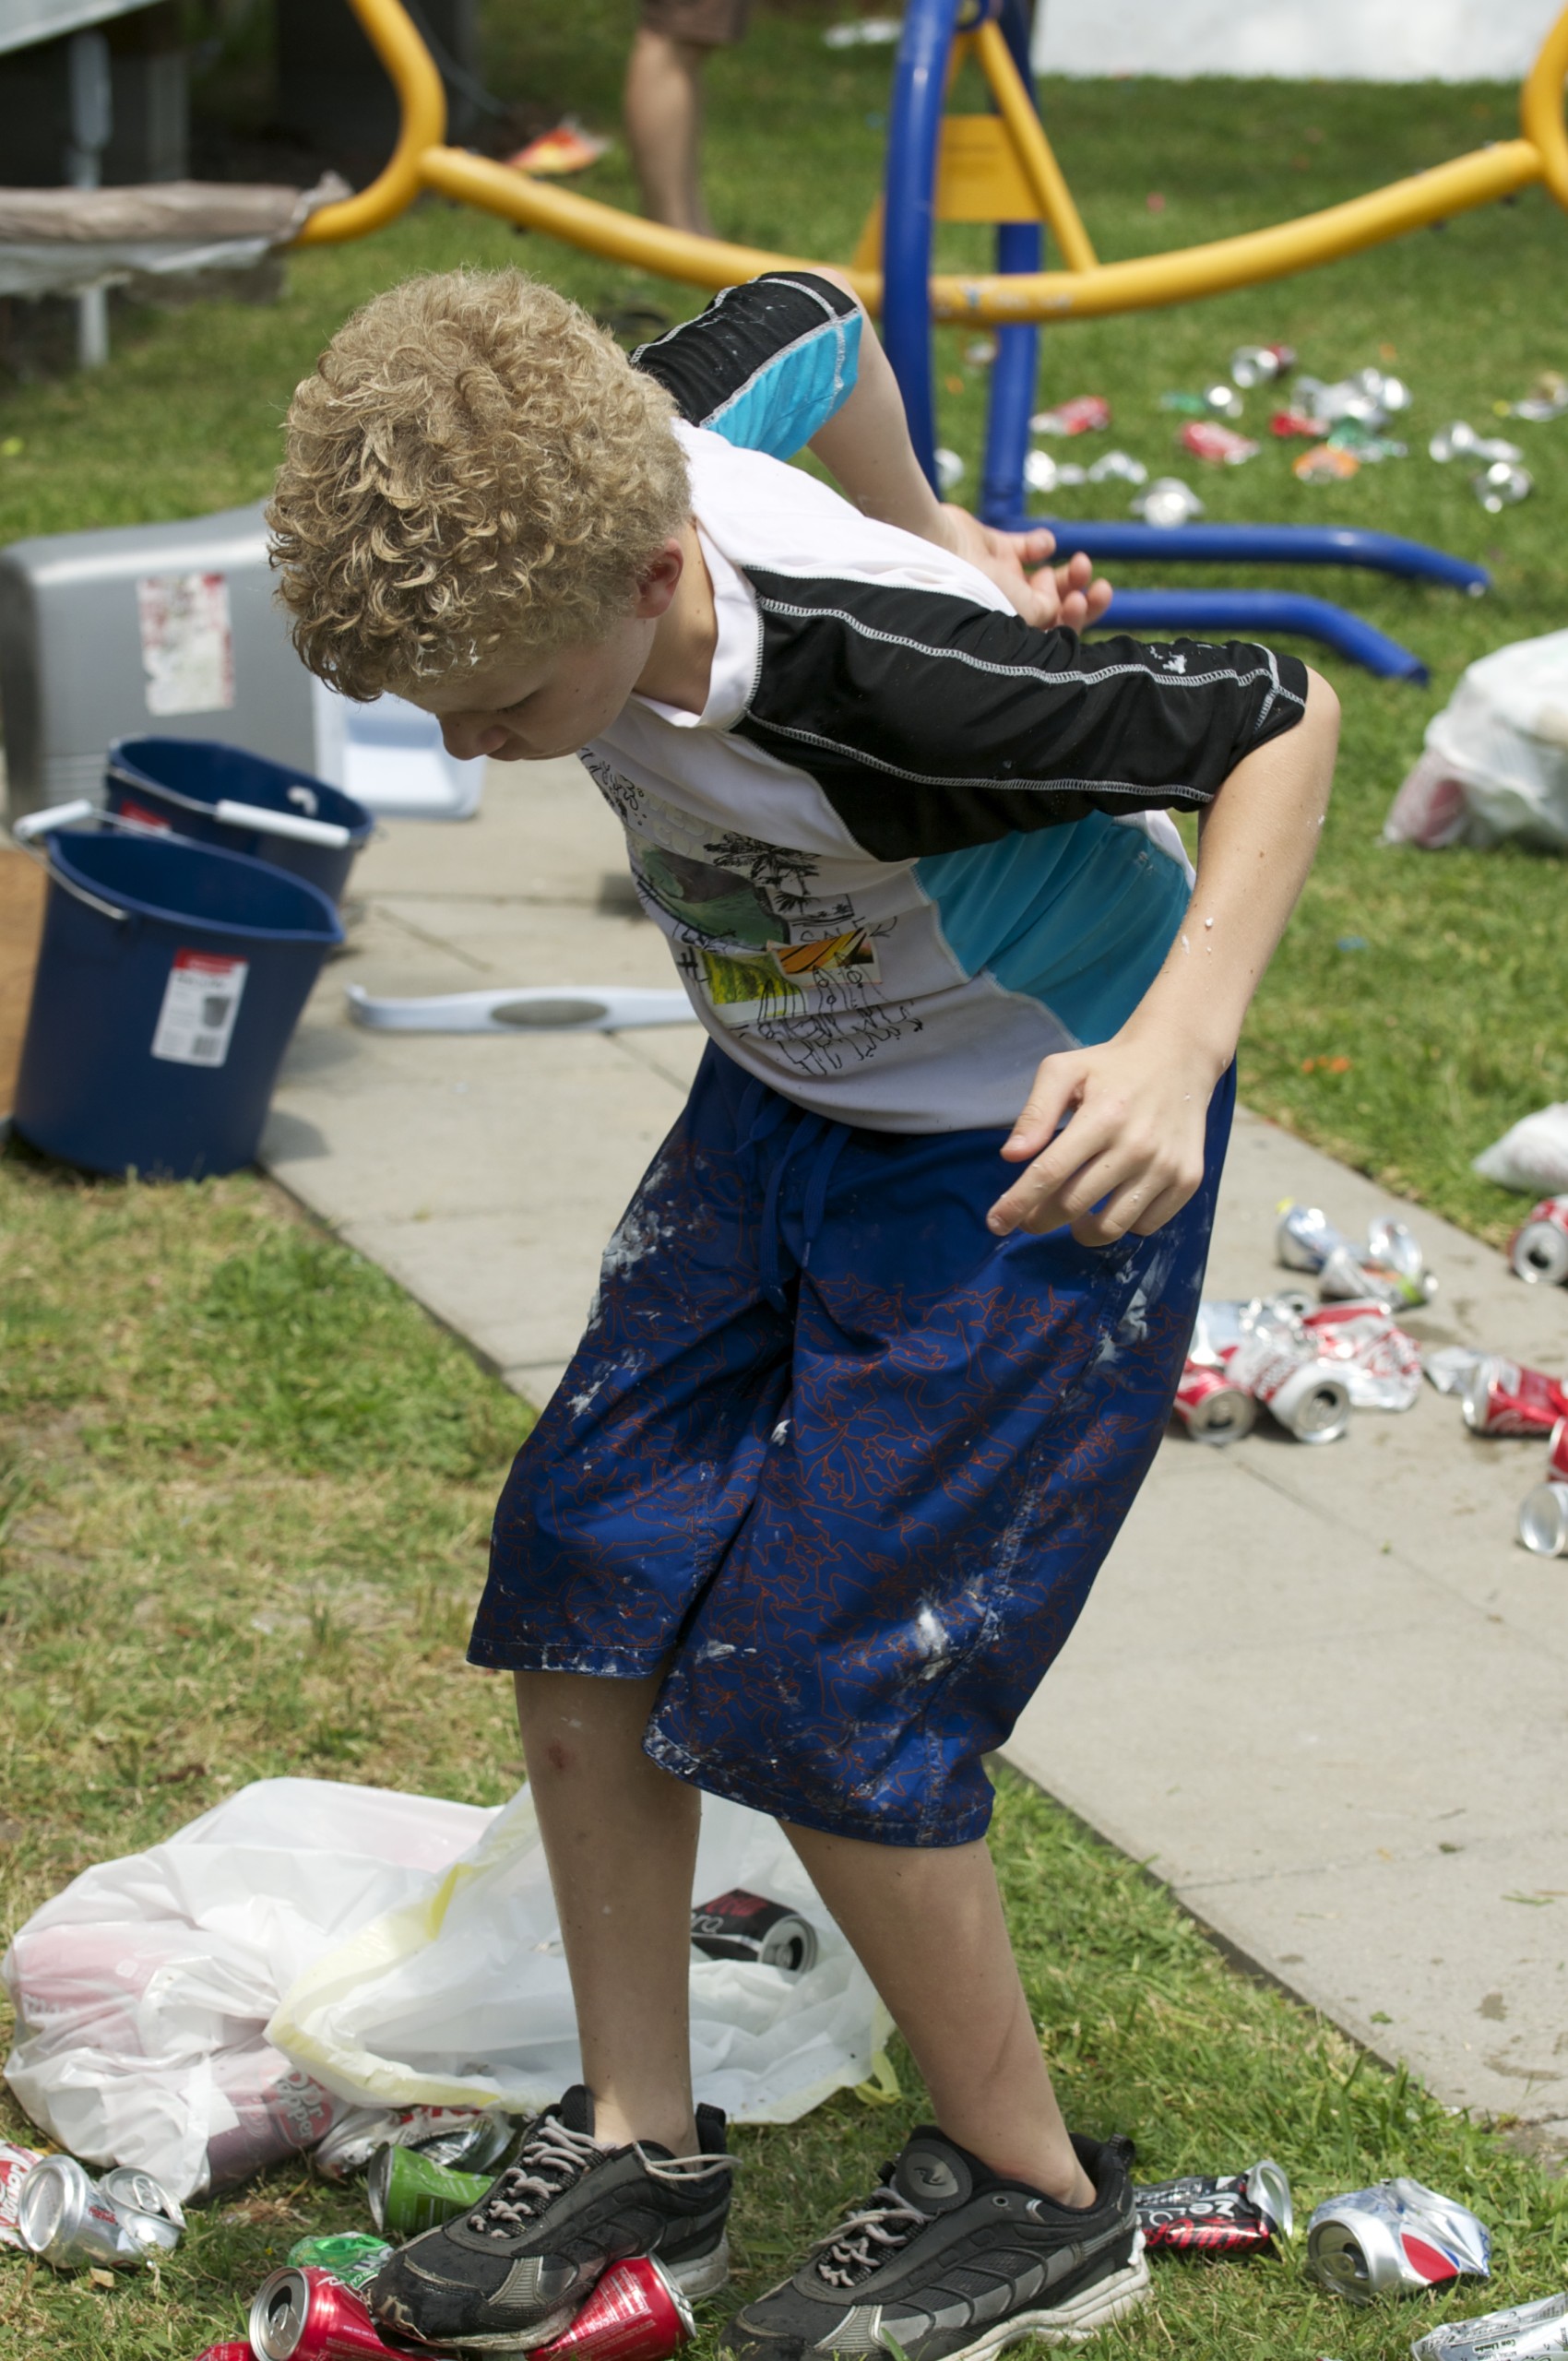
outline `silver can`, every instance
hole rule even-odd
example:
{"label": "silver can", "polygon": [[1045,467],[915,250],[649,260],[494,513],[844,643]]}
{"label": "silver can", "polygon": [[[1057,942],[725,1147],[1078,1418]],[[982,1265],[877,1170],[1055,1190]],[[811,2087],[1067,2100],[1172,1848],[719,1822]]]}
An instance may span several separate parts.
{"label": "silver can", "polygon": [[1413,2180],[1400,2177],[1330,2201],[1316,2209],[1308,2225],[1307,2268],[1321,2285],[1359,2304],[1370,2304],[1383,2295],[1427,2292],[1465,2273],[1490,2276],[1491,2235],[1473,2212]]}
{"label": "silver can", "polygon": [[1535,1205],[1510,1242],[1510,1261],[1515,1273],[1528,1283],[1563,1284],[1568,1281],[1568,1194],[1545,1198]]}
{"label": "silver can", "polygon": [[1278,1205],[1276,1240],[1277,1257],[1284,1267],[1313,1275],[1321,1272],[1330,1254],[1340,1249],[1352,1253],[1348,1240],[1330,1223],[1323,1209],[1287,1199]]}
{"label": "silver can", "polygon": [[[30,2169],[22,2182],[18,2207],[18,2230],[27,2249],[59,2269],[95,2264],[131,2268],[171,2247],[179,2236],[178,2208],[148,2176],[137,2173],[127,2177],[142,2186],[138,2194],[156,2201],[150,2212],[138,2205],[123,2210],[75,2159],[51,2154]],[[173,2236],[165,2236],[172,2224]]]}
{"label": "silver can", "polygon": [[1568,2355],[1568,2295],[1560,2294],[1468,2319],[1443,2324],[1413,2343],[1410,2349],[1415,2361],[1556,2361],[1556,2356]]}
{"label": "silver can", "polygon": [[352,2108],[332,2127],[315,2148],[311,2162],[323,2178],[342,2182],[367,2169],[376,2148],[389,2144],[410,2147],[442,2165],[479,2173],[498,2163],[516,2140],[517,2121],[502,2111],[438,2106],[389,2109],[362,2106]]}
{"label": "silver can", "polygon": [[1557,1558],[1568,1557],[1568,1482],[1550,1481],[1533,1488],[1521,1505],[1518,1514],[1518,1537],[1526,1549],[1538,1556]]}

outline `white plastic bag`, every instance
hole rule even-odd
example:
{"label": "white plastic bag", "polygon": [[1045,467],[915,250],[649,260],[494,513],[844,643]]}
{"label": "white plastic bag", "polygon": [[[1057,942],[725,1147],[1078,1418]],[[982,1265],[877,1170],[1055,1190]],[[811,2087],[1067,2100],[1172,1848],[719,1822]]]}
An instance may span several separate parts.
{"label": "white plastic bag", "polygon": [[339,2104],[265,2041],[264,2026],[282,1992],[331,1942],[389,1908],[414,1899],[483,1828],[490,1815],[470,1807],[326,1782],[283,1779],[252,1785],[148,1851],[89,1868],[21,1928],[0,1966],[18,2014],[17,2041],[5,2072],[24,2109],[66,2148],[90,2164],[139,2165],[181,2200],[232,2181],[322,2137]]}
{"label": "white plastic bag", "polygon": [[1473,1170],[1503,1187],[1538,1197],[1568,1192],[1568,1102],[1558,1102],[1524,1118],[1473,1160]]}
{"label": "white plastic bag", "polygon": [[1486,848],[1511,836],[1547,851],[1568,852],[1568,630],[1510,645],[1468,667],[1448,706],[1427,727],[1424,753],[1396,794],[1384,830],[1384,842],[1412,842],[1431,849],[1456,844]]}
{"label": "white plastic bag", "polygon": [[[285,1995],[267,2029],[268,2037],[312,2076],[355,2103],[540,2106],[581,2076],[575,2023],[558,1925],[531,1799],[526,1788],[495,1818],[478,1844],[416,1903],[387,1914],[320,1960]],[[819,1935],[816,1964],[800,1977],[750,1963],[694,1958],[690,1980],[695,2095],[742,2120],[789,2121],[871,2074],[886,2023],[871,1986],[774,1821],[711,1797],[705,1797],[695,1889],[698,1901],[738,1888],[762,1892],[807,1916]]]}
{"label": "white plastic bag", "polygon": [[[32,1916],[0,1964],[18,2012],[18,2039],[5,2072],[27,2113],[85,2162],[137,2164],[182,2199],[223,2185],[320,2139],[348,2100],[394,2104],[449,2096],[526,2105],[553,2096],[578,2073],[569,1989],[537,1830],[526,1790],[501,1812],[334,1783],[280,1779],[253,1785],[149,1851],[89,1869]],[[706,1798],[698,1898],[742,1884],[802,1909],[820,1934],[819,1964],[799,1979],[745,1963],[693,1962],[694,2044],[699,2094],[749,2118],[787,2120],[871,2072],[884,2023],[871,1988],[774,1823],[738,1807]]]}

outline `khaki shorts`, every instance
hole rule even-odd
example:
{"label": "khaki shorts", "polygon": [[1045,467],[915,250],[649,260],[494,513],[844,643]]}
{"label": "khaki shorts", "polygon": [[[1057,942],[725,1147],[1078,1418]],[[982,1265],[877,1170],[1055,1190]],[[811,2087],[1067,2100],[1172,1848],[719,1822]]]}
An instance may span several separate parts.
{"label": "khaki shorts", "polygon": [[642,0],[641,21],[643,28],[676,41],[707,48],[738,43],[745,32],[751,0]]}

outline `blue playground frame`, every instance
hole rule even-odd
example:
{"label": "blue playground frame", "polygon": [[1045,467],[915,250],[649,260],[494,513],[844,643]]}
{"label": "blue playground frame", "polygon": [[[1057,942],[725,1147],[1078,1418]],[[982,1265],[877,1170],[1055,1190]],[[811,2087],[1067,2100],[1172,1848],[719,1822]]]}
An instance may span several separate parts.
{"label": "blue playground frame", "polygon": [[[979,515],[988,523],[1014,529],[1046,523],[1056,534],[1062,557],[1082,551],[1096,561],[1350,565],[1441,583],[1478,597],[1491,587],[1487,571],[1434,548],[1384,533],[1336,528],[1259,524],[1167,527],[1030,517],[1024,498],[1024,469],[1038,376],[1039,328],[1032,323],[1001,326],[992,372]],[[885,179],[883,330],[885,345],[902,392],[914,448],[930,482],[936,486],[936,421],[930,299],[935,185],[949,54],[954,36],[989,14],[999,23],[1027,88],[1032,90],[1028,15],[1023,0],[908,0],[895,69]],[[1117,590],[1103,626],[1155,633],[1289,633],[1317,639],[1380,677],[1426,681],[1428,669],[1415,654],[1350,611],[1321,599],[1278,590]],[[1042,231],[1038,221],[997,225],[996,268],[1002,275],[1035,272],[1042,267]]]}

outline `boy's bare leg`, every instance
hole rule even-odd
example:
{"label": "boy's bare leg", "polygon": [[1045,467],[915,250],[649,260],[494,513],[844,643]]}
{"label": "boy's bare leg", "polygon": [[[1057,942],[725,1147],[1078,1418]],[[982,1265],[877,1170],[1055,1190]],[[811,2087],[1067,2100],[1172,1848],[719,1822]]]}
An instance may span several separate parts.
{"label": "boy's bare leg", "polygon": [[1003,2175],[1017,2178],[1068,2205],[1091,2205],[1096,2193],[1072,2149],[1019,1980],[989,1850],[983,1841],[936,1849],[882,1845],[790,1826],[785,1831],[909,2044],[927,2086],[937,2124],[947,2136]]}
{"label": "boy's bare leg", "polygon": [[702,75],[707,53],[705,47],[642,26],[634,38],[624,93],[624,113],[628,140],[647,217],[676,229],[711,238],[714,232],[701,190],[699,160]]}
{"label": "boy's bare leg", "polygon": [[528,1671],[514,1676],[527,1770],[552,1877],[579,2023],[585,2081],[595,2099],[595,2135],[610,2146],[654,2140],[681,2156],[696,2153],[690,2071],[688,2005],[691,1903],[700,1812],[700,1792],[656,1767],[640,1747],[660,1676],[637,1680]]}

